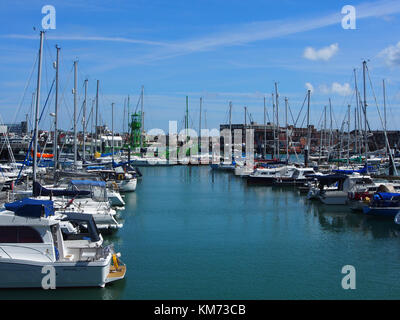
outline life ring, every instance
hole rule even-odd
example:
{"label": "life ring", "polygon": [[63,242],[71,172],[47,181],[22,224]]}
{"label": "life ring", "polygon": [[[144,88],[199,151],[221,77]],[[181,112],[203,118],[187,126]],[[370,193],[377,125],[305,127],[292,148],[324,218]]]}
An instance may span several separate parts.
{"label": "life ring", "polygon": [[124,180],[124,174],[120,173],[122,174],[118,174],[118,178],[117,176],[118,180]]}

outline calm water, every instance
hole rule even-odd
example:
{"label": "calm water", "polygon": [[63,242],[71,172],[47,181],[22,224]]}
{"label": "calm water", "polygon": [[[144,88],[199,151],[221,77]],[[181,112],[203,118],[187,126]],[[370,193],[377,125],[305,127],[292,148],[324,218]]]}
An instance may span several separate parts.
{"label": "calm water", "polygon": [[[352,213],[344,207],[325,207],[316,203],[310,203],[293,188],[248,187],[245,180],[223,172],[213,172],[207,167],[179,167],[164,168],[142,168],[143,178],[138,185],[137,192],[126,195],[126,210],[121,213],[125,227],[105,240],[114,242],[128,268],[126,279],[103,288],[42,290],[0,290],[0,298],[91,299],[350,299],[357,298],[380,299],[400,299],[400,230],[391,219],[376,219]],[[342,290],[341,285],[341,267],[349,264],[355,266],[357,273],[357,290]]]}

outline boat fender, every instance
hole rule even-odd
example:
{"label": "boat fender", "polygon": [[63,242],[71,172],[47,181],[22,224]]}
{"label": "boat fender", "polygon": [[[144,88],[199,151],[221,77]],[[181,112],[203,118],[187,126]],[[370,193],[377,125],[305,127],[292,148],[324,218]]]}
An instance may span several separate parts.
{"label": "boat fender", "polygon": [[57,248],[57,247],[54,246],[54,248],[56,260],[57,262],[59,259],[59,252]]}
{"label": "boat fender", "polygon": [[116,254],[114,254],[112,255],[113,263],[114,266],[117,270],[119,266],[118,263],[118,259]]}

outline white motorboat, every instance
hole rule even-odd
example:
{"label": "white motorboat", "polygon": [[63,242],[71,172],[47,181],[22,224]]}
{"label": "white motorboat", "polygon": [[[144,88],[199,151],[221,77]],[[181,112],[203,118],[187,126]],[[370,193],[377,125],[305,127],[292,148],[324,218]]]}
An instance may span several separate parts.
{"label": "white motorboat", "polygon": [[292,166],[288,166],[286,167],[286,171],[277,176],[274,182],[273,181],[274,185],[293,185],[291,186],[298,185],[302,185],[309,180],[311,179],[306,176],[310,175],[314,175],[316,174],[313,168],[299,168]]}
{"label": "white motorboat", "polygon": [[255,169],[254,168],[253,166],[248,166],[244,164],[242,165],[236,165],[234,172],[235,175],[238,176],[243,177],[248,176],[253,173]]}
{"label": "white motorboat", "polygon": [[37,199],[45,200],[50,198],[53,200],[56,211],[61,213],[68,212],[75,212],[92,215],[98,228],[104,230],[109,230],[122,228],[123,225],[116,220],[115,217],[117,213],[111,206],[106,195],[105,182],[101,181],[71,180],[70,186],[66,189],[48,189],[41,186],[38,182],[34,183],[33,194]]}
{"label": "white motorboat", "polygon": [[377,192],[396,193],[400,192],[400,183],[382,182],[375,181],[371,184],[359,185],[354,186],[348,193],[348,205],[353,211],[357,211],[362,212],[364,207],[366,206],[369,200],[373,198],[373,195]]}
{"label": "white motorboat", "polygon": [[286,167],[277,167],[273,168],[257,168],[253,173],[246,177],[247,179],[247,183],[250,184],[271,185],[273,184],[277,177],[278,177],[282,175],[286,172]]}
{"label": "white motorboat", "polygon": [[[1,212],[0,217],[0,288],[9,288],[43,287],[47,280],[43,278],[54,269],[54,287],[103,287],[108,283],[125,278],[126,266],[118,259],[120,255],[114,252],[112,246],[103,247],[101,235],[98,233],[92,217],[88,215],[73,213],[66,213],[62,215],[55,214],[52,201],[30,199],[23,200],[5,205],[6,209]],[[87,229],[87,234],[79,234],[63,235],[60,225],[61,221],[68,221],[82,226]]]}
{"label": "white motorboat", "polygon": [[329,179],[335,180],[335,176],[336,176],[336,180],[337,188],[332,190],[326,189],[322,189],[319,194],[319,198],[322,203],[329,205],[346,205],[348,202],[348,193],[356,187],[354,186],[361,185],[374,184],[370,176],[362,175],[358,173],[354,173],[347,176],[345,175],[331,175]]}

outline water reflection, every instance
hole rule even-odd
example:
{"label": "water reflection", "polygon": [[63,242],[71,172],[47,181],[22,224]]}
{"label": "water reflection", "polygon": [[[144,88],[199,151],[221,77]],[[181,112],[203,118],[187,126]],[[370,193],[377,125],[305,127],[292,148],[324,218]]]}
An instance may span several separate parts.
{"label": "water reflection", "polygon": [[0,289],[0,300],[28,300],[32,299],[41,300],[61,300],[78,298],[82,298],[90,300],[110,300],[121,299],[126,286],[126,278],[117,282],[111,283],[103,288],[99,287],[85,288],[58,288],[55,290],[46,290],[38,288],[16,289]]}
{"label": "water reflection", "polygon": [[358,232],[365,236],[370,236],[375,239],[395,238],[400,236],[400,226],[394,223],[393,218],[387,217],[367,216],[362,213],[356,213],[352,211],[346,206],[329,206],[314,202],[310,202],[306,207],[308,212],[318,218],[318,222],[324,230],[334,232]]}

